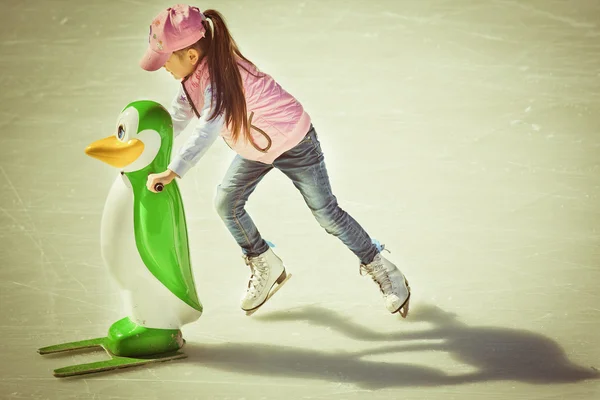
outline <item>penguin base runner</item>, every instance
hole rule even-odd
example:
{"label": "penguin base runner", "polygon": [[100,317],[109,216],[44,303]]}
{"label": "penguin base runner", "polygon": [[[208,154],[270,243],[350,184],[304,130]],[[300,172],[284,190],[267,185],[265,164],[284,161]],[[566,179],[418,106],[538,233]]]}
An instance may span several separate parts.
{"label": "penguin base runner", "polygon": [[91,351],[104,350],[110,356],[110,360],[74,365],[54,370],[54,376],[59,377],[66,377],[86,374],[173,360],[188,357],[183,353],[178,351],[185,343],[179,330],[147,328],[139,325],[128,318],[124,318],[111,326],[106,337],[66,343],[42,348],[37,351],[42,355],[85,350]]}

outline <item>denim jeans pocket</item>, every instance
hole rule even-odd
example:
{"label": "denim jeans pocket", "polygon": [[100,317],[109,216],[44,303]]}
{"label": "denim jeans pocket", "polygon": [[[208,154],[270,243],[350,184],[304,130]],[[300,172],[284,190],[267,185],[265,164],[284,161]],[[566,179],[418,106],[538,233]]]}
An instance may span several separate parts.
{"label": "denim jeans pocket", "polygon": [[312,141],[311,132],[309,131],[305,136],[299,143],[299,144],[303,144],[310,143]]}
{"label": "denim jeans pocket", "polygon": [[319,154],[322,152],[319,140],[318,139],[317,133],[313,126],[311,124],[311,127],[307,135],[307,136],[312,144],[314,150]]}

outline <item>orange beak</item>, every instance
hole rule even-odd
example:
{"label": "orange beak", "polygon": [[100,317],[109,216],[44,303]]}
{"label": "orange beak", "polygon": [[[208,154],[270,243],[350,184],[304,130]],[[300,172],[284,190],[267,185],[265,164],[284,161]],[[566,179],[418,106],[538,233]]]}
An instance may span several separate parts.
{"label": "orange beak", "polygon": [[92,157],[100,160],[116,168],[122,168],[132,163],[143,153],[144,145],[140,140],[133,139],[125,143],[119,140],[113,135],[97,141],[91,144],[85,149],[85,153]]}

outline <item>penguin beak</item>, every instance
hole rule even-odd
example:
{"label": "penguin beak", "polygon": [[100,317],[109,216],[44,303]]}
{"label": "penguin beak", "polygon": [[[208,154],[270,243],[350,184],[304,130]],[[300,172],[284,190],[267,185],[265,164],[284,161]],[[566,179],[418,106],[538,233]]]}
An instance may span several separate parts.
{"label": "penguin beak", "polygon": [[143,153],[144,145],[140,140],[134,139],[127,142],[123,142],[117,139],[115,135],[112,135],[108,137],[95,142],[91,144],[85,149],[85,153],[92,157],[100,160],[116,168],[122,168],[130,164],[138,158]]}

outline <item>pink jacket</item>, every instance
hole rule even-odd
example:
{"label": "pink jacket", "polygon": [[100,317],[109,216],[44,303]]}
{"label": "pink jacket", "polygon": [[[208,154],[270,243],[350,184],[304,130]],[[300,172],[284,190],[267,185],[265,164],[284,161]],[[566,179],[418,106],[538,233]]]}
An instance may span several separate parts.
{"label": "pink jacket", "polygon": [[[270,164],[278,157],[298,144],[307,133],[310,128],[311,122],[310,116],[305,112],[301,104],[291,95],[287,92],[269,75],[255,70],[253,66],[241,59],[238,63],[246,68],[239,67],[245,93],[248,118],[251,125],[251,130],[252,141],[247,141],[241,134],[236,143],[232,141],[231,133],[225,128],[221,131],[221,135],[231,148],[244,158]],[[206,60],[202,60],[192,75],[182,81],[186,96],[197,117],[201,117],[198,110],[204,109],[204,96],[206,88],[211,84]],[[254,72],[249,73],[246,69]]]}

